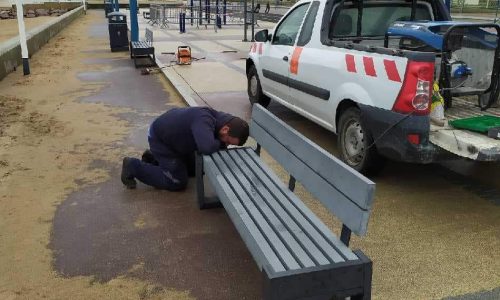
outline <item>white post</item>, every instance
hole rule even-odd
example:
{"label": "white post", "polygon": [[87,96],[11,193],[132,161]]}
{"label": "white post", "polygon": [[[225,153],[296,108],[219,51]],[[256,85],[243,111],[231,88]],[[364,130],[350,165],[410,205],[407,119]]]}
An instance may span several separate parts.
{"label": "white post", "polygon": [[23,7],[22,0],[16,0],[16,7],[18,23],[19,33],[20,43],[22,54],[23,69],[24,75],[28,75],[30,74],[28,51],[26,39],[25,25],[24,21],[23,12]]}
{"label": "white post", "polygon": [[83,6],[85,14],[86,14],[86,0],[82,0],[83,4]]}

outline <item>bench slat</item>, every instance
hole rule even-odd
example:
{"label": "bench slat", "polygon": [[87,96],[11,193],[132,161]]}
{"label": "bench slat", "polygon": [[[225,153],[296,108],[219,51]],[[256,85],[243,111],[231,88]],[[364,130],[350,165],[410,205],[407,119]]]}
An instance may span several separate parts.
{"label": "bench slat", "polygon": [[[285,220],[281,221],[278,217],[284,217],[284,215],[275,214],[271,209],[272,205],[268,202],[275,202],[269,194],[265,195],[260,194],[267,188],[254,178],[245,178],[252,172],[245,172],[240,168],[245,164],[239,159],[236,163],[234,159],[235,151],[233,149],[233,156],[226,152],[220,153],[229,168],[238,180],[240,185],[244,187],[244,191],[259,209],[269,224],[287,247],[300,262],[302,267],[312,267],[318,264],[323,265],[329,264],[329,262],[317,248],[314,244],[307,240],[307,236],[299,229],[289,217]],[[291,233],[290,226],[300,234],[297,240]],[[303,249],[310,247],[311,255]],[[307,244],[305,247],[298,243]],[[315,263],[312,258],[317,258]],[[265,201],[262,199],[269,196]]]}
{"label": "bench slat", "polygon": [[225,209],[239,233],[258,265],[260,269],[267,263],[278,272],[286,270],[274,251],[246,211],[222,174],[211,157],[205,155],[204,160],[206,175],[214,188],[220,200],[224,205]]}
{"label": "bench slat", "polygon": [[237,196],[239,201],[257,226],[260,230],[260,232],[266,239],[271,247],[275,252],[286,269],[292,269],[290,270],[300,269],[301,267],[293,255],[287,248],[268,223],[240,185],[220,155],[220,153],[214,153],[212,157],[221,172]]}
{"label": "bench slat", "polygon": [[[349,167],[338,159],[306,138],[301,134],[268,111],[259,105],[255,105],[252,114],[252,123],[257,123],[262,127],[267,129],[266,133],[271,135],[285,147],[308,165],[327,181],[363,209],[368,210],[371,208],[375,186],[373,182]],[[262,134],[254,133],[250,127],[251,134],[258,142]],[[288,170],[288,164],[286,160],[282,165]],[[278,156],[282,153],[270,153],[274,157]],[[266,144],[262,146],[266,149]],[[294,176],[298,179],[300,177]]]}
{"label": "bench slat", "polygon": [[[307,189],[312,194],[319,200],[347,226],[355,233],[359,235],[366,235],[367,227],[369,216],[369,212],[362,209],[334,187],[322,177],[315,173],[311,168],[298,158],[277,140],[267,132],[274,130],[263,128],[255,122],[252,126],[252,134],[260,137],[259,141],[274,158],[301,182]],[[336,172],[338,168],[331,170],[331,173]]]}
{"label": "bench slat", "polygon": [[[257,177],[261,178],[266,185],[269,186],[272,193],[277,195],[281,192],[293,206],[288,208],[289,212],[297,219],[306,218],[308,222],[302,222],[307,231],[311,233],[315,229],[323,235],[321,236],[311,235],[320,246],[325,249],[329,249],[328,246],[323,244],[323,237],[327,240],[329,245],[333,246],[332,252],[328,251],[335,263],[345,261],[337,254],[340,253],[348,260],[358,260],[359,258],[353,253],[351,249],[341,242],[331,231],[294,193],[289,190],[286,186],[265,163],[263,163],[259,156],[252,149],[245,149],[245,152],[251,160],[247,160],[253,170],[257,171]],[[274,186],[270,183],[272,182],[276,185]]]}
{"label": "bench slat", "polygon": [[[235,162],[252,182],[254,188],[257,189],[262,197],[268,204],[289,230],[300,243],[308,254],[313,257],[317,265],[324,265],[339,261],[344,261],[340,255],[322,238],[315,228],[313,228],[300,212],[298,212],[293,204],[284,194],[282,190],[263,173],[259,166],[255,164],[244,148],[236,151],[228,151],[229,155],[233,158]],[[312,214],[307,216],[312,218]]]}

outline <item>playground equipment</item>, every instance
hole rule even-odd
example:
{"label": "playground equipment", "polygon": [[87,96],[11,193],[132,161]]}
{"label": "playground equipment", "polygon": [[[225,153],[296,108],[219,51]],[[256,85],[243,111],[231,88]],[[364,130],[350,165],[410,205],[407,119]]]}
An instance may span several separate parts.
{"label": "playground equipment", "polygon": [[173,24],[179,25],[179,29],[182,34],[186,31],[186,23],[199,29],[202,25],[207,28],[212,25],[216,33],[222,26],[235,25],[244,25],[244,41],[247,41],[247,28],[251,25],[252,34],[252,38],[254,34],[254,27],[258,26],[255,11],[254,0],[250,7],[246,1],[242,3],[229,3],[225,0],[204,0],[198,1],[190,0],[189,5],[153,4],[150,5],[149,20],[150,25],[157,25],[161,28],[167,28]]}

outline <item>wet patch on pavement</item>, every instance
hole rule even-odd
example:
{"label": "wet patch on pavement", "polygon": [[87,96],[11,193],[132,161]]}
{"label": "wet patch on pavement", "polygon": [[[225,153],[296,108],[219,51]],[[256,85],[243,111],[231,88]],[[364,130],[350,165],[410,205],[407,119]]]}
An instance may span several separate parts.
{"label": "wet patch on pavement", "polygon": [[442,299],[444,300],[496,300],[500,299],[500,288],[497,288],[490,291],[486,291],[475,293],[468,294],[455,297],[448,297]]}
{"label": "wet patch on pavement", "polygon": [[467,191],[480,197],[500,207],[500,190],[493,186],[483,182],[470,176],[466,176],[442,166],[437,168],[437,172],[451,183],[463,187]]}
{"label": "wet patch on pavement", "polygon": [[73,194],[58,208],[54,221],[51,248],[55,251],[54,268],[65,277],[80,276],[93,276],[98,281],[105,282],[122,275],[138,278],[180,290],[190,290],[192,295],[200,299],[253,299],[260,298],[260,277],[260,273],[228,217],[223,209],[198,210],[194,197],[194,182],[190,182],[188,190],[184,193],[172,193],[153,189],[140,184],[137,190],[128,190],[123,187],[118,177],[120,169],[114,168],[111,173],[118,174],[106,183],[87,187]]}
{"label": "wet patch on pavement", "polygon": [[168,98],[168,94],[164,91],[162,86],[158,81],[152,80],[151,75],[141,75],[139,69],[131,68],[131,60],[125,59],[113,59],[103,60],[99,59],[89,62],[94,64],[98,63],[110,65],[113,68],[107,71],[89,72],[81,73],[77,76],[80,80],[90,82],[103,82],[108,85],[97,94],[82,98],[82,102],[102,103],[114,106],[125,106],[141,112],[163,112],[170,108],[167,104]]}
{"label": "wet patch on pavement", "polygon": [[[224,210],[220,209],[199,211],[195,201],[194,182],[190,182],[188,190],[182,193],[172,193],[151,188],[139,183],[137,190],[126,190],[120,180],[121,161],[113,165],[97,159],[90,165],[89,169],[104,169],[110,172],[111,179],[101,184],[89,184],[85,181],[75,182],[83,187],[69,196],[58,208],[55,214],[50,246],[54,253],[54,269],[64,277],[93,276],[96,281],[106,282],[121,275],[150,281],[168,288],[179,290],[188,290],[199,299],[254,299],[260,297],[261,278],[261,274]],[[80,73],[78,77],[83,81],[105,85],[98,93],[79,99],[83,102],[102,103],[113,106],[128,108],[130,112],[117,114],[120,118],[129,122],[132,127],[129,137],[115,147],[121,147],[129,153],[131,148],[137,149],[136,157],[147,147],[147,128],[154,117],[173,107],[177,107],[155,75],[142,76],[129,59],[112,59],[92,58],[85,63],[110,66],[106,70]]]}

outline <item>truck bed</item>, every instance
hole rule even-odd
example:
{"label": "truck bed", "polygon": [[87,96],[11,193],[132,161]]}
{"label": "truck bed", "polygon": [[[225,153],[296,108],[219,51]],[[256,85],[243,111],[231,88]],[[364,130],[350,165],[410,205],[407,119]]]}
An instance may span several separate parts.
{"label": "truck bed", "polygon": [[[474,160],[483,161],[500,161],[500,141],[489,137],[483,134],[466,130],[455,129],[447,124],[444,127],[431,125],[430,136],[430,142],[456,155]],[[453,98],[453,107],[448,109],[445,113],[447,121],[463,118],[486,115],[491,115],[500,117],[500,107],[490,108],[485,111],[481,111],[477,104],[477,102],[461,98]]]}
{"label": "truck bed", "polygon": [[446,110],[445,115],[448,120],[452,120],[485,115],[490,115],[500,117],[500,107],[497,103],[497,107],[492,107],[485,111],[481,111],[477,103],[477,100],[474,101],[466,99],[460,98],[453,98],[452,107]]}

